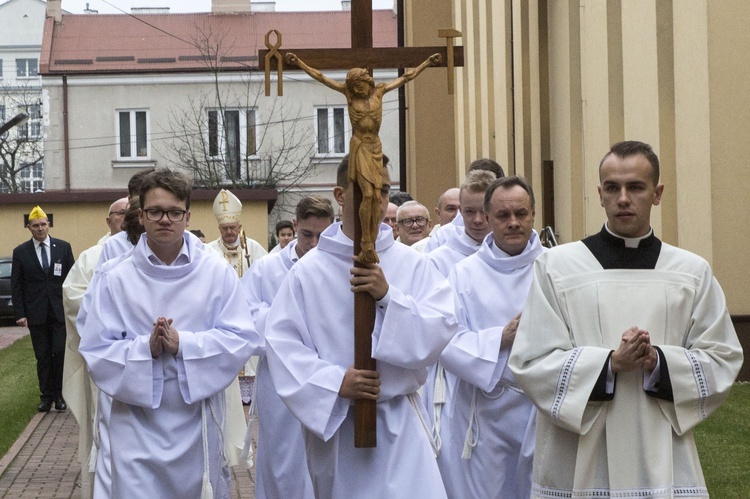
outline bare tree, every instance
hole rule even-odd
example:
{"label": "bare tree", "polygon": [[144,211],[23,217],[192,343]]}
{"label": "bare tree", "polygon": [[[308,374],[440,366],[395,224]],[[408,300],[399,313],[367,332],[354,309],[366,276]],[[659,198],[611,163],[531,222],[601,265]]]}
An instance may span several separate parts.
{"label": "bare tree", "polygon": [[[207,188],[223,188],[274,187],[282,194],[299,184],[314,171],[316,164],[310,160],[314,147],[311,128],[304,121],[299,109],[292,109],[281,99],[267,99],[260,105],[261,82],[250,77],[255,69],[249,67],[247,72],[226,72],[222,66],[222,61],[233,41],[205,26],[196,28],[197,34],[192,43],[200,52],[200,57],[212,75],[212,86],[189,98],[187,106],[172,109],[168,125],[165,129],[167,139],[164,144],[175,153],[180,165],[192,172],[196,186]],[[232,75],[232,83],[222,77]]]}
{"label": "bare tree", "polygon": [[44,156],[42,114],[41,88],[28,85],[19,86],[0,86],[0,122],[4,122],[10,119],[18,113],[25,113],[29,115],[29,120],[7,131],[0,136],[0,191],[9,193],[30,192],[43,190],[43,164]]}

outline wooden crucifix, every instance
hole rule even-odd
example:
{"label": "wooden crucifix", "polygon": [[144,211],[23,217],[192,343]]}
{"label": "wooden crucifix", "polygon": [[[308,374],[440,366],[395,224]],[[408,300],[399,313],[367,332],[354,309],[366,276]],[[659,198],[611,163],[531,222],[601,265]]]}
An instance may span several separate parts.
{"label": "wooden crucifix", "polygon": [[[279,79],[278,94],[282,96],[281,70],[301,68],[317,80],[347,96],[354,135],[350,149],[350,180],[354,185],[354,210],[355,216],[354,253],[359,259],[354,266],[363,266],[364,262],[378,262],[375,246],[380,217],[378,180],[382,174],[382,156],[378,134],[382,112],[382,93],[397,88],[415,77],[428,66],[448,66],[449,93],[452,93],[453,66],[463,66],[463,47],[453,47],[453,38],[461,35],[456,30],[440,30],[439,36],[447,38],[447,47],[418,47],[372,48],[372,0],[358,0],[351,3],[351,49],[298,49],[280,50],[280,35],[276,31],[277,43],[272,45],[267,34],[266,43],[268,50],[259,51],[259,68],[266,73],[266,95],[270,95],[270,70],[277,69]],[[367,293],[354,293],[354,365],[356,369],[376,370],[376,363],[371,355],[376,306],[374,299]],[[354,402],[355,418],[355,448],[376,447],[376,402],[369,400],[359,399]],[[368,164],[369,169],[352,174],[352,162],[357,149],[361,149],[361,138],[371,133],[373,118],[376,122],[374,149],[371,141],[366,144],[365,160],[380,164]],[[388,84],[375,86],[369,71],[375,68],[416,68]],[[320,70],[350,69],[346,84],[335,82],[323,76]],[[363,112],[369,115],[363,119],[356,118]],[[372,111],[372,102],[378,108]],[[382,92],[379,96],[372,94]]]}

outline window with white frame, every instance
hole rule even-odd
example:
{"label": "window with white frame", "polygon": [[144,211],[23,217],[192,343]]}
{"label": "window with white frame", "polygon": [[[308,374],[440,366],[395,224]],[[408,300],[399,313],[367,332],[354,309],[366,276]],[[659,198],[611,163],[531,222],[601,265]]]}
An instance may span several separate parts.
{"label": "window with white frame", "polygon": [[33,165],[23,168],[20,172],[20,187],[22,192],[31,192],[29,193],[39,192],[44,190],[44,178],[43,174],[44,170],[43,162],[41,161]]}
{"label": "window with white frame", "polygon": [[255,108],[235,108],[233,109],[208,109],[208,154],[211,158],[224,164],[226,177],[236,179],[242,178],[243,165],[250,159],[257,158],[258,154],[257,133],[257,113]]}
{"label": "window with white frame", "polygon": [[116,112],[117,118],[117,145],[117,160],[146,160],[150,159],[150,135],[149,114],[149,110],[119,110]]}
{"label": "window with white frame", "polygon": [[33,78],[38,76],[38,60],[35,58],[19,58],[21,59],[16,59],[17,75],[18,78]]}
{"label": "window with white frame", "polygon": [[348,152],[348,142],[346,139],[346,129],[348,124],[348,120],[345,107],[315,107],[316,155],[323,156],[338,155],[342,156]]}
{"label": "window with white frame", "polygon": [[42,135],[41,131],[42,121],[42,108],[41,104],[33,104],[29,105],[27,110],[29,117],[28,128],[29,126],[29,138],[34,139],[39,139]]}
{"label": "window with white frame", "polygon": [[21,141],[29,139],[29,121],[16,126],[16,136],[17,140]]}
{"label": "window with white frame", "polygon": [[17,140],[39,139],[42,135],[42,108],[41,104],[30,104],[32,105],[18,107],[18,113],[25,113],[29,117],[27,121],[17,126]]}
{"label": "window with white frame", "polygon": [[28,106],[28,112],[30,120],[40,120],[42,117],[42,108],[41,104],[32,104]]}

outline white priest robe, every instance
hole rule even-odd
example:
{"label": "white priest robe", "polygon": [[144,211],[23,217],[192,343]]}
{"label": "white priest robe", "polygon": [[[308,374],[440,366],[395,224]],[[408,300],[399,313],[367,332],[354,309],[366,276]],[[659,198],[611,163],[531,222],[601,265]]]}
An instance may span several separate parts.
{"label": "white priest robe", "polygon": [[353,401],[337,396],[344,376],[354,357],[353,311],[354,297],[351,291],[352,243],[342,232],[340,222],[323,231],[318,246],[291,268],[271,307],[266,328],[267,356],[274,383],[281,398],[304,426],[308,465],[317,498],[385,498],[446,497],[416,391],[425,381],[428,365],[434,363],[456,329],[451,290],[447,281],[434,270],[422,255],[394,241],[391,227],[381,223],[376,245],[382,270],[389,284],[387,295],[377,303],[372,352],[381,381],[377,412],[378,443],[376,448],[354,448]]}
{"label": "white priest robe", "polygon": [[[266,355],[260,357],[255,383],[255,397],[252,403],[258,414],[258,440],[255,461],[255,499],[274,498],[278,499],[295,498],[301,499],[314,497],[311,479],[307,467],[304,441],[301,424],[289,410],[278,395],[272,381]],[[280,286],[292,266],[299,258],[295,249],[298,241],[293,240],[282,250],[256,262],[242,279],[241,284],[248,297],[252,317],[259,332],[264,338],[269,311]]]}
{"label": "white priest robe", "polygon": [[239,278],[244,276],[248,269],[257,261],[268,253],[259,243],[252,239],[246,237],[247,245],[247,256],[249,256],[249,263],[244,251],[240,245],[232,249],[226,247],[220,238],[205,244],[210,248],[220,253],[230,264],[235,270]]}
{"label": "white priest robe", "polygon": [[[551,249],[535,260],[534,277],[509,361],[510,368],[538,410],[532,498],[670,497],[690,498],[708,497],[691,429],[706,418],[725,400],[742,364],[742,351],[727,310],[724,295],[707,262],[698,256],[650,237],[637,248],[625,248],[622,240],[603,231],[595,236]],[[618,347],[623,333],[634,325],[647,331],[660,356],[660,385],[657,393],[645,393],[643,371],[617,373],[612,400],[591,401],[600,373],[604,373],[610,352]],[[651,252],[650,265],[628,265],[642,261]],[[670,392],[672,400],[663,398],[662,391]]]}
{"label": "white priest robe", "polygon": [[83,359],[78,350],[80,338],[76,325],[76,320],[82,300],[93,274],[107,236],[101,239],[98,244],[82,252],[68,274],[62,286],[66,328],[66,344],[62,394],[78,423],[79,431],[78,459],[81,465],[81,497],[85,499],[92,497],[93,491],[93,473],[89,472],[89,459],[94,437],[95,408],[98,391],[91,381]]}
{"label": "white priest robe", "polygon": [[130,251],[133,247],[133,245],[128,239],[127,231],[122,231],[106,239],[103,245],[102,251],[97,262],[97,267],[101,265],[104,262],[112,259]]}
{"label": "white priest robe", "polygon": [[429,260],[438,270],[441,274],[447,277],[453,265],[467,257],[474,254],[480,248],[481,243],[476,241],[466,234],[464,227],[454,227],[455,235],[448,240],[443,245],[427,254]]}
{"label": "white priest robe", "polygon": [[438,461],[450,498],[528,498],[530,493],[534,440],[534,410],[532,402],[524,395],[506,364],[511,348],[500,349],[503,329],[522,309],[532,280],[533,261],[544,251],[534,230],[526,247],[520,255],[510,256],[495,245],[492,233],[488,234],[478,252],[457,263],[451,270],[449,279],[455,294],[459,330],[439,358],[446,370],[458,377],[453,393],[451,411],[443,431],[444,446]]}
{"label": "white priest robe", "polygon": [[[145,233],[131,254],[98,275],[93,285],[81,337],[80,350],[98,387],[113,398],[109,426],[112,478],[111,490],[114,497],[198,497],[201,493],[204,473],[219,498],[228,493],[228,471],[222,449],[226,416],[224,390],[250,355],[259,347],[260,339],[247,313],[247,301],[231,268],[215,257],[193,236],[186,232],[182,253],[173,266],[153,264]],[[151,357],[149,339],[154,320],[161,316],[172,318],[180,337],[178,355],[163,354],[155,360]]]}
{"label": "white priest robe", "polygon": [[[233,249],[228,248],[220,238],[205,244],[210,248],[222,255],[226,261],[230,264],[237,274],[239,278],[243,277],[254,263],[267,254],[267,252],[259,243],[252,239],[246,238],[247,252],[242,248],[240,243]],[[244,376],[255,376],[257,371],[259,356],[253,356],[248,361],[244,367]]]}
{"label": "white priest robe", "polygon": [[429,240],[424,249],[424,253],[429,253],[442,246],[450,239],[464,232],[465,224],[462,215],[459,211],[452,221],[444,225],[440,226],[440,228],[434,231],[431,231]]}
{"label": "white priest robe", "polygon": [[[85,459],[84,466],[88,466],[88,460],[91,455],[95,460],[95,483],[92,496],[96,499],[104,499],[111,496],[111,473],[108,428],[112,397],[96,389],[94,395],[99,395],[93,402],[97,408],[90,408],[96,421],[90,430],[93,447],[81,459]],[[236,379],[225,389],[227,429],[225,443],[225,447],[230,466],[238,465],[243,447],[246,425],[238,380]],[[130,255],[134,247],[124,235],[124,231],[108,239],[104,237],[98,242],[101,246],[94,276],[89,276],[90,282],[86,279],[88,271],[84,274],[74,273],[76,281],[70,283],[70,295],[85,293],[89,286],[93,286],[100,274]],[[77,333],[83,331],[88,308],[92,296],[84,294],[80,303],[79,314],[75,320]],[[83,385],[78,377],[72,377],[64,389],[76,393],[78,398],[83,392]],[[193,244],[199,247],[204,247],[203,243],[190,232],[185,232],[185,237]],[[220,258],[217,252],[211,251],[210,255]],[[115,241],[109,245],[104,244],[111,239]],[[83,253],[79,259],[87,262],[88,258],[83,259]]]}
{"label": "white priest robe", "polygon": [[[422,391],[422,399],[428,413],[432,435],[435,440],[439,452],[442,452],[442,428],[450,414],[456,377],[451,373],[445,371],[441,363],[437,362],[429,367],[427,380]],[[451,230],[455,232],[454,236],[441,246],[427,254],[427,258],[438,271],[447,278],[453,266],[467,257],[474,254],[482,245],[466,235],[462,219],[461,226],[453,226]],[[451,228],[451,224],[447,224],[445,228]]]}
{"label": "white priest robe", "polygon": [[[93,413],[91,443],[91,449],[87,453],[87,461],[92,461],[95,468],[93,491],[93,499],[108,499],[111,495],[111,465],[109,443],[109,419],[112,400],[110,396],[100,390],[94,385]],[[92,294],[88,294],[88,288],[92,288],[103,271],[130,255],[134,247],[125,236],[125,230],[107,239],[107,241],[114,241],[109,244],[103,243],[93,273],[90,277],[90,281],[86,282],[84,275],[79,275],[75,287],[78,293],[83,293],[75,322],[78,335],[82,333],[92,298]],[[82,391],[84,386],[80,386],[74,391]]]}

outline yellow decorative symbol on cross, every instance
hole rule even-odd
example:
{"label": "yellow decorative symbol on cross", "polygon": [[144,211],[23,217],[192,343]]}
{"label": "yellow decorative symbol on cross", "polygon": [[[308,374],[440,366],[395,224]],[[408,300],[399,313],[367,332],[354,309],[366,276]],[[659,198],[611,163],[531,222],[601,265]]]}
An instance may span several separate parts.
{"label": "yellow decorative symbol on cross", "polygon": [[[272,58],[276,60],[277,68],[277,96],[283,96],[283,57],[278,51],[278,50],[282,43],[282,35],[278,30],[274,29],[265,34],[265,44],[269,51],[265,56],[265,95],[270,97],[270,63]],[[276,43],[271,45],[270,36],[273,32],[276,36]]]}
{"label": "yellow decorative symbol on cross", "polygon": [[228,211],[227,209],[227,205],[229,202],[229,197],[227,192],[226,191],[222,191],[220,192],[221,196],[221,201],[219,202],[222,206],[224,212]]}

